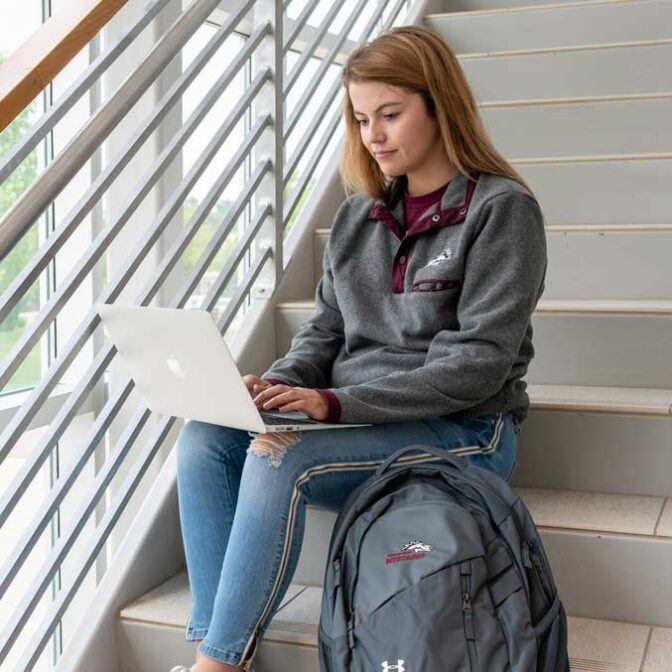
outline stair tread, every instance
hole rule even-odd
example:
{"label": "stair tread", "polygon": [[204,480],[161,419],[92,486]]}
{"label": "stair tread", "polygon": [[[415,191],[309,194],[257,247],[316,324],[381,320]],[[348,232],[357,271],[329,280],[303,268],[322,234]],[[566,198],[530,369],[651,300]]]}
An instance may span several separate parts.
{"label": "stair tread", "polygon": [[[552,224],[546,224],[546,234],[580,233],[587,232],[599,232],[619,234],[627,233],[658,232],[668,232],[672,231],[672,223],[670,224],[644,224],[640,225],[636,224],[627,225],[623,224],[614,225],[602,224],[593,225],[589,224],[577,224],[573,225],[565,224],[556,225]],[[328,238],[331,231],[331,227],[318,227],[313,230],[316,237],[323,237]]]}
{"label": "stair tread", "polygon": [[[444,12],[429,13],[424,16],[424,20],[433,20],[447,18],[459,18],[472,16],[487,15],[530,13],[541,11],[599,6],[604,5],[613,5],[632,4],[632,0],[581,0],[577,1],[563,2],[507,7],[482,10],[471,10]],[[660,0],[643,0],[640,4],[665,4]]]}
{"label": "stair tread", "polygon": [[527,388],[532,408],[552,410],[575,410],[618,413],[639,413],[657,415],[672,415],[672,390],[664,389],[560,385],[529,384]]}
{"label": "stair tread", "polygon": [[562,298],[546,299],[542,298],[539,301],[535,312],[574,312],[634,314],[672,314],[672,300],[666,299],[584,299]]}
{"label": "stair tread", "polygon": [[[672,628],[597,619],[568,615],[568,646],[572,670],[600,670],[618,672],[661,672],[672,667]],[[322,597],[322,588],[291,583],[288,593],[296,596],[281,607],[275,615],[263,640],[317,647],[317,633]],[[121,612],[121,618],[150,621],[158,625],[186,627],[191,603],[187,574],[183,571]]]}
{"label": "stair tread", "polygon": [[[664,541],[672,536],[672,497],[616,494],[569,490],[556,490],[519,487],[516,491],[529,510],[538,527],[543,530],[569,529],[577,531],[647,536]],[[149,621],[166,625],[182,626],[186,624],[190,604],[188,583],[184,572],[157,587],[120,611],[120,617],[126,619]],[[299,593],[295,586],[285,595],[284,606],[298,599]],[[334,512],[328,512],[329,517],[335,517]]]}
{"label": "stair tread", "polygon": [[555,55],[580,51],[598,51],[608,49],[625,49],[630,50],[642,47],[645,48],[661,46],[668,46],[672,43],[671,39],[652,39],[650,40],[641,40],[610,42],[601,42],[563,46],[510,50],[496,50],[485,52],[460,53],[456,54],[459,61],[479,60],[497,58],[525,57],[551,53]]}
{"label": "stair tread", "polygon": [[[555,490],[519,487],[515,489],[529,510],[537,526],[541,528],[560,528],[587,531],[598,531],[625,534],[664,536],[656,526],[663,513],[666,501],[664,497],[602,493],[573,490]],[[664,532],[669,532],[666,525]]]}
{"label": "stair tread", "polygon": [[[560,312],[585,313],[603,313],[632,314],[653,314],[672,315],[672,299],[607,299],[541,298],[538,303],[535,313]],[[283,310],[303,310],[307,309],[314,310],[315,303],[311,300],[298,300],[287,302],[278,302],[276,308]]]}
{"label": "stair tread", "polygon": [[[542,384],[528,384],[527,390],[533,409],[615,413],[631,413],[668,416],[672,414],[672,389],[661,388]],[[580,312],[578,307],[583,306],[584,310],[595,312],[592,307],[598,302],[604,310],[603,314],[609,313],[608,307],[619,312],[639,303],[642,312],[646,312],[645,308],[652,310],[657,306],[664,306],[667,311],[672,304],[669,300],[641,302],[635,301],[613,301],[573,300],[569,302],[563,299],[546,299],[547,312],[567,312],[569,303],[574,307],[573,312]],[[275,308],[281,312],[314,312],[314,300],[303,300],[277,303]]]}

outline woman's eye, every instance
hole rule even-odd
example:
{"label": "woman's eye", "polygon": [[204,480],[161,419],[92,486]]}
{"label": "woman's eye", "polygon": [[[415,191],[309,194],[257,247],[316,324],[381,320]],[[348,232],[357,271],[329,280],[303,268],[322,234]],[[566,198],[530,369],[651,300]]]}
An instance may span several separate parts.
{"label": "woman's eye", "polygon": [[[395,114],[381,115],[386,119],[393,119],[397,117],[399,113],[393,113]],[[357,120],[358,124],[359,125],[360,125],[364,124],[366,120]]]}

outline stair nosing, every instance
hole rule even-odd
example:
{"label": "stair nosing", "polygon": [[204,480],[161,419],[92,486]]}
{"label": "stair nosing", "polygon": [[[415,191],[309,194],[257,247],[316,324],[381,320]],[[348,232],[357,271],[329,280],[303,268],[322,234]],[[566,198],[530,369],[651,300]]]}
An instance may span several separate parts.
{"label": "stair nosing", "polygon": [[668,160],[672,159],[672,152],[663,152],[659,153],[641,153],[586,155],[547,157],[525,157],[508,159],[509,163],[520,164],[553,164],[576,163],[630,162],[635,161],[647,161]]}
{"label": "stair nosing", "polygon": [[473,16],[488,15],[498,15],[514,13],[515,14],[548,10],[554,10],[566,8],[575,8],[608,5],[661,4],[666,4],[660,0],[637,0],[636,4],[633,0],[578,0],[573,2],[563,2],[533,5],[529,5],[477,10],[465,10],[450,12],[437,12],[424,15],[423,20],[436,20],[448,18],[461,18]]}
{"label": "stair nosing", "polygon": [[[667,92],[653,92],[622,94],[611,94],[591,96],[579,96],[555,98],[525,99],[518,99],[498,101],[481,101],[476,104],[481,108],[495,108],[510,107],[580,105],[580,104],[624,102],[634,101],[666,99],[672,98],[672,91]],[[638,0],[627,0],[630,1],[640,1]]]}
{"label": "stair nosing", "polygon": [[[597,315],[672,315],[672,299],[584,299],[562,298],[549,299],[541,298],[538,303],[534,313],[551,314],[561,313],[566,314]],[[276,309],[285,312],[295,312],[315,309],[315,300],[299,300],[297,301],[285,301],[276,303]]]}
{"label": "stair nosing", "polygon": [[537,55],[547,53],[559,53],[585,51],[594,51],[612,49],[629,49],[642,47],[668,46],[672,45],[672,38],[667,39],[645,40],[626,42],[600,43],[594,44],[572,45],[558,47],[538,48],[532,49],[466,53],[456,55],[459,60],[474,60],[479,59]]}
{"label": "stair nosing", "polygon": [[[668,224],[630,224],[624,225],[602,224],[564,224],[546,225],[545,229],[547,233],[558,233],[565,232],[580,233],[585,232],[589,233],[594,232],[625,233],[650,232],[663,232],[672,231],[672,223]],[[319,227],[312,230],[316,236],[326,236],[330,235],[331,227]]]}

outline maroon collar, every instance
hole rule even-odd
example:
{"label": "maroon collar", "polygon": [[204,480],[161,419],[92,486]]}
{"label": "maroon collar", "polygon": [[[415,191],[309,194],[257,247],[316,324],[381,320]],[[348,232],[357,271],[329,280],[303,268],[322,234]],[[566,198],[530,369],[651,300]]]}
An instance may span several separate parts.
{"label": "maroon collar", "polygon": [[[479,175],[478,171],[474,171],[469,174],[475,180],[470,180],[463,174],[457,173],[447,186],[439,202],[433,206],[420,218],[415,222],[411,229],[406,232],[406,236],[419,234],[430,229],[456,224],[465,220]],[[384,225],[395,233],[400,239],[405,238],[401,223],[404,219],[403,198],[399,198],[397,202],[389,208],[385,204],[383,199],[376,199],[368,214],[368,219],[381,221]]]}

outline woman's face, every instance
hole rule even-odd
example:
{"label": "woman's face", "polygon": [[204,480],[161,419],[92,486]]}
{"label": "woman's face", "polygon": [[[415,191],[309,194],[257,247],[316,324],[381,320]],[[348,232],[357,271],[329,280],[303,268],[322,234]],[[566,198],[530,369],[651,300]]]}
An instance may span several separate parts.
{"label": "woman's face", "polygon": [[[375,158],[384,174],[393,177],[405,174],[422,173],[421,169],[440,155],[445,155],[436,120],[428,115],[421,95],[401,88],[377,81],[352,82],[347,89],[353,106],[355,116],[359,123],[361,139],[365,147]],[[388,150],[392,153],[382,156],[375,156],[379,152]],[[383,107],[387,103],[395,103]]]}

